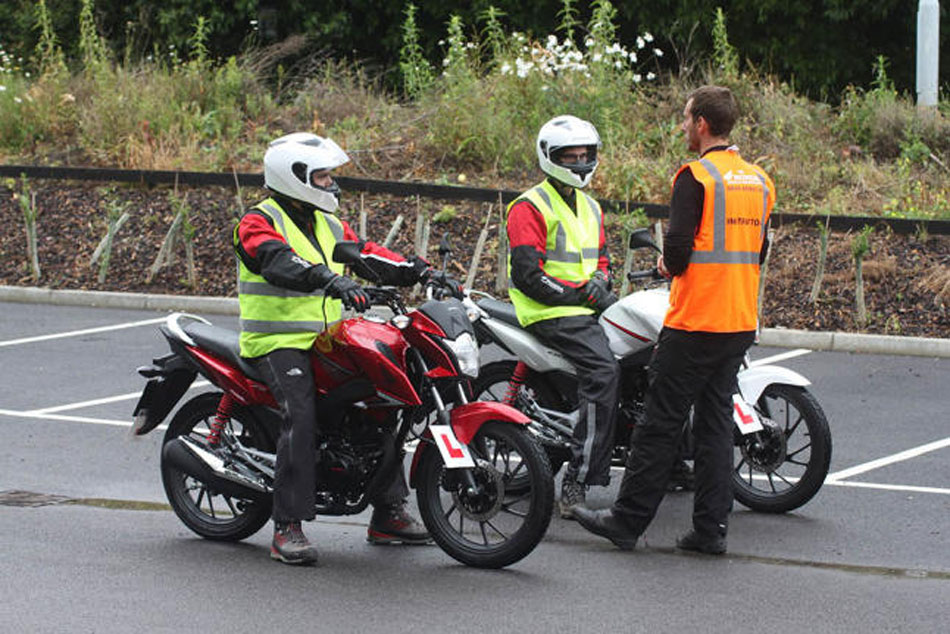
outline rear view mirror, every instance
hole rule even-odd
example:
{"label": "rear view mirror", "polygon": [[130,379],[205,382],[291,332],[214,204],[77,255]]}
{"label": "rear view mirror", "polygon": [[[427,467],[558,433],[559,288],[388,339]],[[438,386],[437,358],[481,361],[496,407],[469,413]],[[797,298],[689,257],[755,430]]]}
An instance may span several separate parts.
{"label": "rear view mirror", "polygon": [[632,249],[647,247],[654,249],[659,252],[661,251],[654,241],[649,230],[645,228],[635,230],[631,233],[628,244],[629,248]]}
{"label": "rear view mirror", "polygon": [[360,247],[358,242],[352,241],[339,241],[334,247],[332,255],[332,259],[336,262],[343,264],[351,264],[360,260]]}

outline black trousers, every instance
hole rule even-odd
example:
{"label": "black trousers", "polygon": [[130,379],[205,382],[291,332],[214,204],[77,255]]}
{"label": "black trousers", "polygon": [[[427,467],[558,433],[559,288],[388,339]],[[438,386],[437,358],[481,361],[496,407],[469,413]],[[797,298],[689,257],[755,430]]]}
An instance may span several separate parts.
{"label": "black trousers", "polygon": [[[276,350],[252,361],[260,371],[280,407],[281,415],[281,427],[277,447],[272,518],[276,521],[310,520],[315,517],[316,466],[316,440],[318,429],[316,409],[316,393],[309,351],[287,348]],[[370,501],[375,506],[389,506],[402,503],[409,493],[403,469],[399,467],[389,486]]]}
{"label": "black trousers", "polygon": [[619,367],[610,349],[606,335],[594,315],[579,315],[544,320],[530,325],[527,329],[539,339],[565,356],[577,368],[579,416],[573,435],[570,468],[577,473],[577,482],[589,485],[609,485],[611,455],[613,451],[619,381]]}
{"label": "black trousers", "polygon": [[726,535],[728,514],[732,503],[733,436],[732,397],[737,388],[736,375],[745,353],[754,339],[754,332],[728,333],[689,332],[664,327],[649,368],[650,384],[646,400],[646,415],[644,423],[636,427],[631,437],[631,448],[621,486],[613,510],[637,532],[643,532],[652,520],[665,493],[673,464],[676,458],[681,433],[691,407],[694,407],[693,430],[695,443],[694,462],[696,488],[694,500],[693,525],[696,530],[709,534]]}

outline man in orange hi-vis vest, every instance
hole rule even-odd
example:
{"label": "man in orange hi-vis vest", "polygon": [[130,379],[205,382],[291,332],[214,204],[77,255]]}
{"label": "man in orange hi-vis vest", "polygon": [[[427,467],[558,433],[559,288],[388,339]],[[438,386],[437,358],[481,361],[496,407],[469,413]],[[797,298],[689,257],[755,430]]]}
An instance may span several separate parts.
{"label": "man in orange hi-vis vest", "polygon": [[631,549],[654,517],[664,494],[677,453],[678,439],[691,407],[695,407],[693,423],[696,489],[691,531],[677,540],[678,548],[710,554],[726,552],[727,517],[732,505],[733,434],[732,413],[737,371],[757,329],[757,300],[760,265],[768,248],[767,226],[775,198],[775,186],[762,169],[743,160],[727,139],[739,114],[736,99],[726,87],[707,86],[695,90],[687,99],[682,127],[689,149],[701,157],[684,165],[674,177],[668,230],[664,239],[664,252],[656,264],[659,271],[672,280],[669,308],[650,367],[650,387],[646,401],[646,421],[635,429],[621,487],[612,508],[600,510],[575,508],[575,518],[589,531],[607,538],[622,549]]}

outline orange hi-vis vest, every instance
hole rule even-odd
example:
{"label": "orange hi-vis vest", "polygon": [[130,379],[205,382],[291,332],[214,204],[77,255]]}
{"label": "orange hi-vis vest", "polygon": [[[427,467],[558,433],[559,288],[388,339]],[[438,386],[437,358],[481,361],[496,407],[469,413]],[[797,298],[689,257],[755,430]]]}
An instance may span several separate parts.
{"label": "orange hi-vis vest", "polygon": [[775,201],[775,185],[760,167],[745,162],[734,149],[711,151],[700,159],[682,166],[674,179],[687,167],[705,190],[702,218],[695,236],[692,255],[684,273],[673,278],[670,296],[670,305],[664,321],[664,326],[689,331],[716,332],[743,332],[756,330],[759,275],[759,260],[768,220]]}

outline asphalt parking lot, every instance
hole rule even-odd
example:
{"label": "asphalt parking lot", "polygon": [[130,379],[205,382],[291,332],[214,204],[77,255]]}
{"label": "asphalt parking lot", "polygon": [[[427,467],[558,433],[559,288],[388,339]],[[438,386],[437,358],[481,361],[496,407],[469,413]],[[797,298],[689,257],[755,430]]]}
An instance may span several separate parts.
{"label": "asphalt parking lot", "polygon": [[[950,360],[757,347],[752,356],[797,370],[813,382],[811,389],[830,420],[834,443],[830,477],[817,497],[798,511],[782,516],[756,514],[737,507],[731,523],[729,556],[715,563],[672,553],[675,536],[689,525],[689,494],[669,495],[649,531],[638,563],[685,580],[699,568],[713,579],[727,568],[748,567],[752,578],[789,580],[793,587],[777,598],[775,588],[759,589],[780,604],[774,617],[787,613],[811,623],[811,609],[792,604],[805,595],[834,611],[833,595],[845,586],[867,590],[865,616],[843,614],[814,631],[844,631],[860,625],[881,631],[914,624],[926,631],[938,631],[950,594]],[[74,517],[76,526],[96,526],[129,516],[129,529],[154,516],[164,547],[214,553],[218,545],[202,550],[170,512],[132,513],[133,502],[165,502],[158,469],[159,433],[133,440],[129,433],[132,409],[144,381],[134,369],[166,351],[156,326],[164,317],[157,312],[8,303],[0,303],[0,429],[5,439],[0,452],[0,531],[29,522]],[[558,574],[557,569],[578,569],[578,583],[623,587],[629,582],[613,565],[625,557],[572,523],[555,519],[543,544],[514,569],[537,575]],[[369,556],[357,543],[367,518],[319,519],[314,530],[340,549],[330,557],[364,567]],[[13,491],[95,500],[86,505],[26,508],[11,504]],[[433,547],[413,555],[412,566],[454,569],[453,561]],[[30,568],[10,549],[0,561],[41,583],[59,583]],[[595,489],[588,495],[592,506],[609,504],[619,479],[608,489]],[[871,618],[875,610],[899,595],[910,597],[898,610]],[[472,596],[493,596],[491,576],[472,582]],[[759,626],[754,612],[736,614],[736,626]],[[612,561],[609,566],[588,570],[578,563],[588,557]],[[17,587],[7,580],[0,588],[18,606]],[[71,534],[69,520],[60,530],[77,543],[90,539],[88,534]],[[236,327],[236,317],[209,316],[216,325]],[[409,564],[386,555],[382,564],[401,571]],[[678,617],[684,625],[704,623],[698,612]],[[521,629],[534,632],[541,622],[526,614]],[[58,591],[83,595],[83,588],[64,582]],[[263,530],[248,542],[259,547],[269,539]],[[716,593],[741,592],[730,582]],[[340,543],[340,527],[356,542]],[[599,623],[626,623],[603,618]]]}

